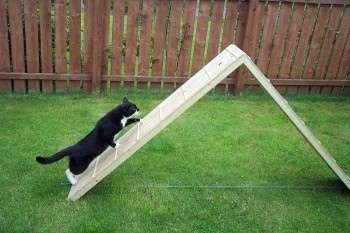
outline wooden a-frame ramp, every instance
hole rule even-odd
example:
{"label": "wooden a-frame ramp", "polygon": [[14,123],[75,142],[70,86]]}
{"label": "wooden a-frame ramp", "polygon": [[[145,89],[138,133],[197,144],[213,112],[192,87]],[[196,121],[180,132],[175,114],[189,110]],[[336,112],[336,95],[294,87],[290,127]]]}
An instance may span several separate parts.
{"label": "wooden a-frame ramp", "polygon": [[350,179],[305,125],[302,121],[264,75],[245,53],[234,45],[230,45],[222,52],[154,109],[143,119],[143,123],[138,123],[119,139],[120,146],[117,149],[109,148],[93,161],[85,172],[77,176],[78,182],[75,186],[72,186],[69,194],[68,199],[73,201],[77,200],[127,159],[141,147],[156,135],[178,117],[192,105],[207,93],[241,65],[244,64],[247,68],[278,105],[327,164],[346,186],[350,191]]}

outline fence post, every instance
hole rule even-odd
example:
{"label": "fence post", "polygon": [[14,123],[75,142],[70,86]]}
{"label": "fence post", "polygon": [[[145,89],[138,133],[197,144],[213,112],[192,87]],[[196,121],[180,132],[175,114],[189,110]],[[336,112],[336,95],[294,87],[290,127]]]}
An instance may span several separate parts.
{"label": "fence post", "polygon": [[93,32],[94,30],[93,49],[93,57],[92,78],[92,92],[100,92],[101,90],[101,82],[102,68],[102,64],[103,56],[102,58],[103,50],[102,52],[103,44],[103,33],[104,23],[103,16],[104,4],[106,4],[106,1],[94,1],[94,14],[93,12],[94,25]]}
{"label": "fence post", "polygon": [[[255,42],[257,38],[258,34],[258,30],[261,22],[260,20],[255,20],[259,17],[256,17],[261,14],[262,7],[259,6],[259,0],[249,0],[248,3],[248,14],[246,14],[247,18],[246,23],[247,21],[246,26],[243,33],[245,34],[244,39],[242,45],[242,50],[255,61],[253,55],[255,55]],[[247,72],[248,72],[245,68],[241,67],[240,67],[238,71],[234,92],[235,95],[239,94],[243,92],[245,83],[245,79],[247,76]]]}
{"label": "fence post", "polygon": [[[7,24],[6,13],[5,2],[1,1],[0,4],[0,72],[4,72],[6,73],[10,72],[10,53],[8,39],[9,41],[8,34]],[[11,91],[12,87],[11,86],[11,81],[9,80],[3,80],[0,76],[0,92],[3,91]]]}

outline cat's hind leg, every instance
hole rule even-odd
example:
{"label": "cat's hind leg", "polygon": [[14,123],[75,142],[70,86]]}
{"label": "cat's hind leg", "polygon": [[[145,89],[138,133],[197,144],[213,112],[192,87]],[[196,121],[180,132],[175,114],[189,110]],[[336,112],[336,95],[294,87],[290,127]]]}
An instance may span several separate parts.
{"label": "cat's hind leg", "polygon": [[73,186],[77,184],[78,181],[75,179],[75,175],[71,172],[69,168],[65,171],[65,172],[68,179]]}

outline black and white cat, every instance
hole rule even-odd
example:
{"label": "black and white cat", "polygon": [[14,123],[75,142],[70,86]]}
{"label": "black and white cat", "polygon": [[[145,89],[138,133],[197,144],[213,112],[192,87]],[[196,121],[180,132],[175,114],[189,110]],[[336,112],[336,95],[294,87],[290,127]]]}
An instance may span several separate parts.
{"label": "black and white cat", "polygon": [[122,104],[113,109],[109,112],[97,122],[95,128],[84,138],[75,144],[49,157],[44,158],[40,156],[36,157],[37,162],[44,164],[49,164],[57,161],[69,155],[69,167],[66,171],[67,177],[72,185],[74,185],[78,182],[75,177],[75,176],[85,171],[94,158],[101,154],[109,146],[116,148],[118,147],[114,141],[114,137],[126,126],[133,123],[142,121],[142,119],[136,118],[130,118],[134,115],[138,114],[139,110],[136,105],[128,101],[128,100],[125,96]]}

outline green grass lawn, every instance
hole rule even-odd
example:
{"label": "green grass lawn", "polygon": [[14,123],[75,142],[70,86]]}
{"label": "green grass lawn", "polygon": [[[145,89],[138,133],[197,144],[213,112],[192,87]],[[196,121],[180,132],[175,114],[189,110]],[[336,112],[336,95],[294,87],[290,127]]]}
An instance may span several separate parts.
{"label": "green grass lawn", "polygon": [[[74,143],[90,131],[98,119],[122,100],[125,94],[140,107],[143,117],[169,95],[140,92],[120,92],[101,95],[81,94],[0,94],[0,179],[2,186],[0,194],[0,232],[347,232],[350,228],[350,193],[314,151],[272,101],[266,95],[248,95],[238,97],[210,94],[202,99],[80,199],[75,202],[66,201],[70,186],[60,184],[66,182],[65,172],[67,159],[45,166],[37,164],[34,158],[38,155],[50,155]],[[350,97],[287,96],[288,101],[347,174],[350,174]]]}

